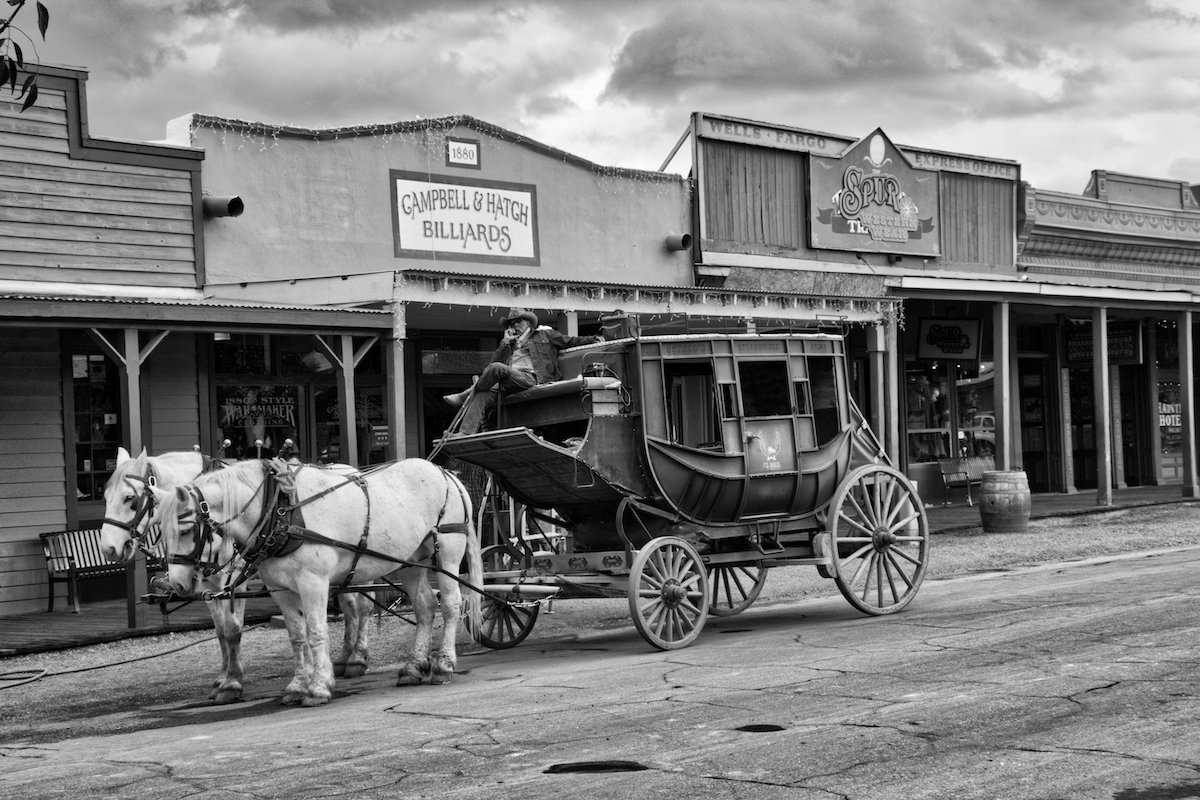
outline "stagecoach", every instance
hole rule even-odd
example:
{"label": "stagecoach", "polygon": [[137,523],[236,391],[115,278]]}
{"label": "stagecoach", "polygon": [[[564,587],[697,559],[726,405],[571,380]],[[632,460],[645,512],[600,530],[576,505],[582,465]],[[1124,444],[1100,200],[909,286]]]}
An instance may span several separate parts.
{"label": "stagecoach", "polygon": [[634,625],[645,640],[661,650],[687,646],[701,633],[708,615],[732,616],[754,603],[772,567],[806,565],[832,580],[852,606],[869,615],[893,614],[912,602],[928,564],[928,522],[914,484],[893,466],[849,394],[845,339],[838,331],[735,334],[636,335],[636,325],[626,319],[622,337],[561,352],[559,366],[566,379],[500,398],[494,430],[438,440],[436,451],[484,469],[491,477],[477,516],[484,547],[484,614],[474,636],[492,649],[515,646],[529,634],[544,603],[559,599],[627,595]]}

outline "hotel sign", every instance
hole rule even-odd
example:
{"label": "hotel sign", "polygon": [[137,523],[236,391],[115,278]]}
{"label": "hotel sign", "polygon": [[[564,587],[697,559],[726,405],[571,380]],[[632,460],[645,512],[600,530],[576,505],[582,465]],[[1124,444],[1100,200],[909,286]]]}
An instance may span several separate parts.
{"label": "hotel sign", "polygon": [[536,186],[392,170],[390,174],[395,257],[487,262],[540,266],[537,224]]}
{"label": "hotel sign", "polygon": [[810,159],[810,218],[811,246],[815,248],[934,257],[940,256],[938,172],[914,168],[906,156],[895,147],[881,130],[877,130],[835,159],[813,155]]}

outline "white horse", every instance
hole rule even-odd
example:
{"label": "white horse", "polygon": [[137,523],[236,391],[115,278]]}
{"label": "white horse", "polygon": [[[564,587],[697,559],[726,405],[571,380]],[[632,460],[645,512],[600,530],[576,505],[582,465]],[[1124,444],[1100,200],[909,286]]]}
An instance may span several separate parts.
{"label": "white horse", "polygon": [[[149,457],[144,449],[136,459],[123,447],[118,450],[117,465],[105,488],[105,514],[100,543],[101,553],[111,561],[131,561],[155,520],[155,502],[149,488],[153,484],[161,490],[171,490],[188,484],[206,471],[221,468],[221,464],[194,451],[171,452]],[[217,704],[237,702],[242,696],[244,675],[241,647],[246,602],[244,597],[205,601],[213,622],[222,657],[221,667],[209,696]],[[334,664],[338,675],[357,677],[366,672],[368,656],[366,631],[369,618],[368,600],[350,592],[338,597],[346,620],[342,654]],[[203,578],[203,590],[217,593],[226,585],[232,568],[240,565],[231,562],[225,569]]]}
{"label": "white horse", "polygon": [[[284,691],[283,704],[323,705],[329,701],[335,677],[328,657],[326,611],[330,587],[348,578],[366,582],[397,570],[417,618],[414,651],[398,672],[397,685],[416,685],[428,679],[435,684],[451,681],[456,665],[456,643],[462,600],[457,571],[466,556],[470,585],[482,586],[481,546],[473,522],[470,496],[455,475],[416,457],[350,479],[308,465],[289,469],[281,462],[248,461],[197,478],[190,487],[155,493],[160,502],[163,543],[169,559],[169,581],[176,592],[184,596],[197,590],[197,564],[229,538],[246,559],[257,566],[258,574],[280,605],[296,658],[295,675]],[[430,586],[430,572],[437,570],[444,632],[436,655],[430,648],[438,599]],[[475,624],[479,602],[468,602]]]}

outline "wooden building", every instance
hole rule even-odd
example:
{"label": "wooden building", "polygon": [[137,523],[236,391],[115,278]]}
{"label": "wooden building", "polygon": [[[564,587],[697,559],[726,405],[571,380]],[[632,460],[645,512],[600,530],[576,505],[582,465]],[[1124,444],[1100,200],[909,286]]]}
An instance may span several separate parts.
{"label": "wooden building", "polygon": [[[0,360],[5,372],[0,401],[0,615],[46,608],[46,568],[38,533],[98,525],[103,514],[102,491],[121,446],[155,453],[198,446],[211,455],[230,433],[243,445],[261,436],[277,449],[281,433],[311,442],[310,421],[292,418],[293,430],[270,429],[262,413],[246,424],[255,411],[287,417],[290,400],[251,394],[267,382],[245,362],[249,355],[298,372],[310,351],[333,365],[349,350],[351,369],[328,369],[321,385],[332,395],[326,428],[338,425],[339,395],[354,394],[354,343],[386,341],[393,333],[392,312],[383,308],[329,308],[304,299],[290,304],[221,300],[205,290],[205,229],[238,209],[234,198],[207,196],[202,184],[203,152],[194,148],[96,139],[88,135],[84,71],[41,66],[38,103],[21,114],[18,102],[0,100]],[[215,380],[214,365],[231,362],[244,392]],[[238,365],[240,337],[274,337],[270,353],[242,347]],[[87,592],[120,596],[126,587],[118,578],[113,585],[86,585]],[[378,366],[369,381],[382,387],[389,385]]]}
{"label": "wooden building", "polygon": [[1097,489],[1099,503],[1124,486],[1180,482],[1184,496],[1196,496],[1193,327],[1200,254],[1200,206],[1194,184],[1096,171],[1080,195],[1041,191],[1022,182],[1019,163],[893,143],[881,129],[862,139],[696,112],[688,129],[696,187],[694,209],[696,282],[727,289],[820,294],[854,308],[874,298],[883,311],[859,353],[870,415],[928,503],[945,500],[939,460],[960,456],[991,456],[997,468],[1024,469],[1035,493]]}

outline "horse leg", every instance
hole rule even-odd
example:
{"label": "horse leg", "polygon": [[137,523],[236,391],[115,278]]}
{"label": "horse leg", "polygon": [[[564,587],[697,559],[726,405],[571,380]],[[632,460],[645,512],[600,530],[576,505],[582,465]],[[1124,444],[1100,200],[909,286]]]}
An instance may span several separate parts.
{"label": "horse leg", "polygon": [[428,579],[428,571],[420,567],[408,567],[400,571],[401,582],[412,603],[413,610],[416,617],[416,629],[412,652],[407,660],[402,664],[397,677],[397,686],[418,685],[424,683],[431,673],[429,649],[437,601]]}
{"label": "horse leg", "polygon": [[310,667],[306,674],[307,682],[303,689],[302,705],[308,707],[327,704],[331,698],[331,691],[335,683],[328,647],[328,622],[329,584],[328,577],[319,577],[307,572],[297,580],[301,610],[304,618],[307,652],[310,658]]}
{"label": "horse leg", "polygon": [[245,605],[245,599],[238,599],[231,602],[223,600],[209,601],[208,605],[222,653],[222,662],[221,671],[214,683],[209,697],[217,704],[225,704],[240,700],[243,692],[242,681],[244,677],[240,653]]}
{"label": "horse leg", "polygon": [[343,613],[344,625],[343,647],[340,656],[333,661],[334,677],[359,678],[367,672],[369,649],[369,626],[372,604],[368,598],[357,592],[342,592],[337,599]]}
{"label": "horse leg", "polygon": [[[441,644],[432,660],[432,674],[431,683],[437,685],[451,682],[455,671],[457,658],[456,649],[458,630],[462,608],[462,594],[458,581],[447,575],[438,572],[438,580],[440,592],[443,633]],[[461,562],[466,549],[466,539],[462,536],[450,534],[439,537],[439,558],[447,571],[454,571]]]}
{"label": "horse leg", "polygon": [[310,681],[311,665],[311,656],[308,652],[306,625],[299,595],[291,591],[280,591],[275,593],[274,597],[281,610],[294,654],[294,676],[285,689],[281,702],[284,705],[293,705],[301,703],[305,697],[305,688]]}

